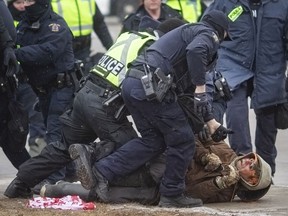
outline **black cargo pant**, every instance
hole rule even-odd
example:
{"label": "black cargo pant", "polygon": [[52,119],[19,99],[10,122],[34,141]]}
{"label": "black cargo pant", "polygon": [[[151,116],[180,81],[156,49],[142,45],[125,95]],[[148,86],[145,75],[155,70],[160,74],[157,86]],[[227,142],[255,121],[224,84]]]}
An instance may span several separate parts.
{"label": "black cargo pant", "polygon": [[103,97],[100,97],[98,92],[99,86],[94,85],[91,81],[88,81],[76,95],[74,99],[72,109],[61,116],[61,120],[63,124],[62,131],[64,145],[62,145],[58,142],[51,143],[44,148],[41,154],[31,159],[21,166],[17,176],[28,185],[32,187],[47,177],[52,173],[68,164],[71,160],[69,156],[68,149],[71,144],[78,143],[90,143],[94,141],[98,138],[101,140],[108,140],[116,143],[116,147],[119,147],[137,136],[137,134],[133,128],[132,123],[125,118],[118,122],[115,118],[113,114],[109,112],[103,107],[102,102],[107,98]]}

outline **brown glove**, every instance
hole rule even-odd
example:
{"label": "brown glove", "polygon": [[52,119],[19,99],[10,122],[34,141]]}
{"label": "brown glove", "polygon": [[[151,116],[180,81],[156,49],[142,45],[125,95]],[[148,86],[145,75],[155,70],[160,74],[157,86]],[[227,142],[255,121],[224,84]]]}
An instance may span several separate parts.
{"label": "brown glove", "polygon": [[208,171],[213,171],[219,168],[219,167],[222,163],[222,162],[218,156],[216,154],[212,153],[208,153],[204,155],[201,159],[202,164],[205,165],[204,170],[210,172]]}
{"label": "brown glove", "polygon": [[234,184],[235,184],[239,181],[240,177],[238,170],[233,166],[232,165],[228,165],[228,166],[230,170],[229,175],[221,176],[217,176],[215,179],[215,183],[218,187],[220,189],[224,189],[229,187]]}

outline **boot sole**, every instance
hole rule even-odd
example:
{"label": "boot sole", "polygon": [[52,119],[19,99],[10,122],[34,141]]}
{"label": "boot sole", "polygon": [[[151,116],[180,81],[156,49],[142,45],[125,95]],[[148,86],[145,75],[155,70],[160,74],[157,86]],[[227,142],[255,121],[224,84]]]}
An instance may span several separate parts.
{"label": "boot sole", "polygon": [[[71,145],[69,148],[69,153],[72,160],[73,158],[76,168],[76,174],[80,181],[82,186],[86,189],[89,190],[95,187],[96,185],[96,181],[90,166],[89,167],[90,162],[86,160],[88,159],[82,154],[81,153],[82,147],[76,146],[78,145]],[[79,147],[79,151],[78,149]]]}

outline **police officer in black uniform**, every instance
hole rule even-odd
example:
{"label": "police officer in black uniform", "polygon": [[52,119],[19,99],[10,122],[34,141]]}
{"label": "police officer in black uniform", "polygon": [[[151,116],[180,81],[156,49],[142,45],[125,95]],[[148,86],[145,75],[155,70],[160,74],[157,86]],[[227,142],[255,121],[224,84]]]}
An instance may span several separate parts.
{"label": "police officer in black uniform", "polygon": [[[2,148],[4,153],[16,169],[19,169],[20,165],[30,158],[30,157],[25,147],[28,130],[28,124],[27,117],[25,123],[25,118],[26,114],[21,111],[21,107],[18,107],[19,104],[15,101],[15,92],[16,84],[14,75],[17,73],[18,64],[13,50],[14,46],[14,42],[10,36],[14,36],[14,40],[16,37],[16,32],[13,23],[12,17],[4,2],[0,0],[0,73],[0,85],[1,83],[0,92],[0,145]],[[7,69],[9,69],[9,74],[7,74]],[[20,124],[16,124],[18,120]],[[24,119],[24,122],[20,121]]]}
{"label": "police officer in black uniform", "polygon": [[[39,99],[38,107],[42,112],[46,126],[47,132],[46,136],[48,145],[60,145],[61,135],[61,124],[59,118],[71,105],[75,88],[74,86],[76,81],[73,77],[74,71],[74,57],[72,45],[72,41],[73,37],[71,32],[64,19],[51,10],[50,0],[32,0],[30,1],[25,1],[25,7],[26,13],[22,20],[17,27],[17,43],[20,47],[15,52],[17,59],[20,63],[23,70],[26,74],[32,87]],[[50,179],[52,183],[64,178],[64,173],[59,173]]]}
{"label": "police officer in black uniform", "polygon": [[59,116],[70,106],[73,97],[74,89],[73,79],[71,75],[74,68],[74,57],[72,49],[72,35],[64,19],[52,11],[49,0],[36,0],[34,1],[25,1],[25,5],[26,13],[22,20],[17,27],[17,43],[21,47],[15,50],[15,54],[23,69],[27,74],[29,81],[39,98],[39,106],[47,126],[47,143],[51,142],[61,140],[61,136]]}
{"label": "police officer in black uniform", "polygon": [[[202,205],[202,200],[184,196],[185,184],[185,174],[194,153],[195,144],[193,131],[183,111],[176,100],[174,93],[179,94],[186,91],[188,87],[194,86],[194,100],[195,108],[207,123],[212,134],[220,134],[221,139],[226,138],[228,130],[217,122],[210,124],[214,121],[210,103],[208,102],[205,85],[205,72],[212,68],[217,56],[217,50],[221,41],[226,37],[228,26],[228,21],[225,15],[219,11],[212,11],[204,17],[202,22],[195,24],[188,24],[171,31],[159,39],[134,61],[122,86],[122,95],[126,105],[142,137],[131,140],[112,154],[95,163],[91,171],[87,169],[86,173],[93,172],[95,178],[90,180],[99,198],[107,202],[108,182],[120,176],[124,176],[139,168],[149,160],[166,151],[166,169],[161,182],[160,189],[161,196],[159,206],[164,207],[196,207]],[[174,85],[169,88],[172,76]]]}

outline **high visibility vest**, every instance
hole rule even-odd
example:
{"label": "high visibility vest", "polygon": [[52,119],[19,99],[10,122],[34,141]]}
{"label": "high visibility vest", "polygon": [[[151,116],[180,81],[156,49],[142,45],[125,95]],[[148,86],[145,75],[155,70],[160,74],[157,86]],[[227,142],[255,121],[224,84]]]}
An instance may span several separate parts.
{"label": "high visibility vest", "polygon": [[16,28],[19,23],[19,21],[14,20],[14,25]]}
{"label": "high visibility vest", "polygon": [[72,32],[75,37],[81,36],[85,36],[91,34],[93,27],[93,17],[95,14],[96,9],[94,0],[52,0],[51,3],[54,12],[55,12],[64,18]]}
{"label": "high visibility vest", "polygon": [[129,32],[125,32],[120,35],[112,46],[102,57],[99,61],[90,71],[91,73],[95,73],[96,75],[101,77],[107,80],[111,84],[115,87],[119,88],[128,70],[127,65],[137,58],[139,50],[144,46],[146,42],[151,41],[155,41],[156,37],[150,34],[145,32],[133,33]]}
{"label": "high visibility vest", "polygon": [[179,10],[184,18],[186,20],[191,23],[193,23],[197,22],[202,13],[201,0],[167,0],[166,3],[168,5],[174,9]]}

